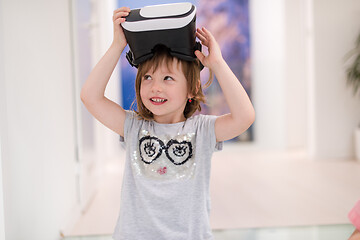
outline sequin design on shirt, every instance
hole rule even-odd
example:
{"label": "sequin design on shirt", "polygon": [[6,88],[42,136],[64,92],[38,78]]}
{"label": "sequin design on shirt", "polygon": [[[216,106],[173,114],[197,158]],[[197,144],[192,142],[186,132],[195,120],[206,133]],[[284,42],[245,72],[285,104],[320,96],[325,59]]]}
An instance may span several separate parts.
{"label": "sequin design on shirt", "polygon": [[189,179],[193,177],[196,166],[195,160],[193,155],[194,151],[194,133],[180,134],[174,137],[164,136],[159,137],[151,134],[148,131],[142,130],[139,136],[139,146],[138,151],[134,151],[132,162],[133,169],[136,175],[148,177],[154,179]]}

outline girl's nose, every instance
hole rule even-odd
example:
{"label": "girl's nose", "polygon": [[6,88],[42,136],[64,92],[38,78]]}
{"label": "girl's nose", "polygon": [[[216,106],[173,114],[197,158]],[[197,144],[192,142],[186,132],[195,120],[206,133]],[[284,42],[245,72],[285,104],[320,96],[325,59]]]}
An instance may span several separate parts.
{"label": "girl's nose", "polygon": [[162,85],[160,81],[154,80],[152,86],[151,90],[153,91],[151,92],[162,92],[163,90],[163,89]]}

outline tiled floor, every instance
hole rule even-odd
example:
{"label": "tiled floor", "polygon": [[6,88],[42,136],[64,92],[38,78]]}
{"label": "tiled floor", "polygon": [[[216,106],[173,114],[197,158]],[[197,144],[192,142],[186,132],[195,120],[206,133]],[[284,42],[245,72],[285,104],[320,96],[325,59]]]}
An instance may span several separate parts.
{"label": "tiled floor", "polygon": [[[347,240],[355,228],[351,225],[325,225],[323,226],[315,226],[297,227],[275,228],[242,229],[235,230],[217,230],[213,231],[213,233],[215,240]],[[112,240],[111,235],[93,235],[95,236],[89,236],[67,237],[62,240]]]}
{"label": "tiled floor", "polygon": [[[278,240],[287,239],[311,240],[324,239],[347,239],[353,229],[347,218],[347,213],[360,197],[360,163],[352,160],[343,160],[323,159],[311,160],[306,158],[306,154],[302,151],[278,152],[262,152],[230,145],[226,145],[222,152],[215,153],[212,161],[211,190],[212,208],[210,220],[216,240],[255,239],[274,239]],[[120,192],[123,166],[123,159],[117,159],[108,163],[102,183],[87,212],[83,214],[74,228],[67,232],[64,236],[86,236],[88,237],[66,238],[68,240],[92,240],[109,239],[114,228],[120,205]],[[87,236],[97,236],[97,238],[92,238]]]}

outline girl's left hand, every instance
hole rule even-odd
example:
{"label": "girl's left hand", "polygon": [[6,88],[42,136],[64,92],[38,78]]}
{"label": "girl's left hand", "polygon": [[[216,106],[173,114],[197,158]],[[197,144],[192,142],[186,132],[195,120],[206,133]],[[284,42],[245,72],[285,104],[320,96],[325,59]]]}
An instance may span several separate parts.
{"label": "girl's left hand", "polygon": [[195,51],[195,54],[204,66],[209,68],[212,69],[217,65],[223,60],[220,48],[217,42],[211,32],[207,30],[207,29],[203,27],[202,29],[197,29],[196,35],[200,40],[202,44],[203,45],[207,47],[208,49],[209,54],[206,56],[201,52],[198,50]]}

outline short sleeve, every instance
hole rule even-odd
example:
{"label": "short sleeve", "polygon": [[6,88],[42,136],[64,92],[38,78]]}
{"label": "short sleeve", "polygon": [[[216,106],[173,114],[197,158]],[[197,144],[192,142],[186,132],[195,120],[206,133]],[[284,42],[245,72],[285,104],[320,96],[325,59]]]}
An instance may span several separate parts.
{"label": "short sleeve", "polygon": [[223,142],[217,142],[216,139],[215,128],[215,124],[217,117],[218,116],[210,115],[199,115],[198,130],[198,134],[200,134],[200,139],[203,141],[209,141],[209,145],[210,151],[221,151],[223,147]]}
{"label": "short sleeve", "polygon": [[131,129],[132,129],[134,125],[136,125],[139,120],[136,113],[134,111],[126,110],[126,116],[124,124],[124,136],[120,136],[120,142],[122,142],[126,143],[127,138]]}
{"label": "short sleeve", "polygon": [[348,215],[349,219],[351,222],[356,228],[356,229],[360,230],[360,199],[349,213]]}

